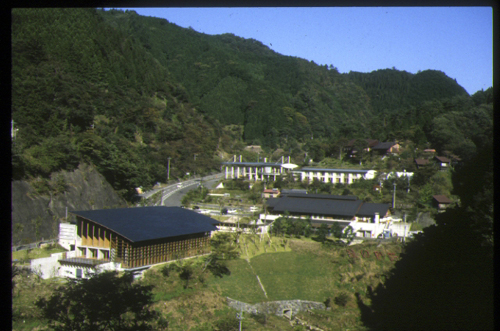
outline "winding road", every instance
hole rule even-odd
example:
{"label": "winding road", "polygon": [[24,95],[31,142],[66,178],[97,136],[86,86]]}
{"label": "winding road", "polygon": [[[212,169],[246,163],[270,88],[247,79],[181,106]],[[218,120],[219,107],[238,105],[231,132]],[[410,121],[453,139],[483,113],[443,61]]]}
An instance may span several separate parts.
{"label": "winding road", "polygon": [[181,206],[181,202],[182,198],[186,193],[199,187],[200,183],[204,186],[209,189],[213,189],[216,184],[223,178],[224,174],[219,172],[218,174],[206,176],[205,177],[192,179],[182,182],[177,183],[161,188],[146,192],[140,195],[144,198],[148,198],[157,192],[162,191],[162,196],[161,200],[160,205],[165,206],[172,207],[177,206]]}

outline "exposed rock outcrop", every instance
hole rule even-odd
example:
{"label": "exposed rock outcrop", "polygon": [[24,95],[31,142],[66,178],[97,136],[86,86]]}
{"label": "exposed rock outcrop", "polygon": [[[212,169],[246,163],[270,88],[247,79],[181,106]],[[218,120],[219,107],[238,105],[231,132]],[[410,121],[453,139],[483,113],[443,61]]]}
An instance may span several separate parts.
{"label": "exposed rock outcrop", "polygon": [[[37,191],[28,181],[12,181],[12,226],[13,244],[32,242],[36,240],[56,238],[58,231],[58,223],[65,220],[66,211],[81,210],[126,207],[127,203],[117,194],[106,180],[94,167],[83,164],[74,171],[61,171],[52,175],[52,179],[48,181],[50,189]],[[59,188],[55,191],[53,187]]]}

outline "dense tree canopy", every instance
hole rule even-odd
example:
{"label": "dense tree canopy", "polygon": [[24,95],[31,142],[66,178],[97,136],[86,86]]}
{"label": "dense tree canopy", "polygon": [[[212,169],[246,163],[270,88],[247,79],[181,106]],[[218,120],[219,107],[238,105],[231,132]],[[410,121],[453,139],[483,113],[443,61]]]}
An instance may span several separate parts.
{"label": "dense tree canopy", "polygon": [[13,9],[12,15],[12,117],[17,133],[12,147],[14,179],[47,176],[54,171],[74,169],[80,162],[93,163],[112,185],[127,198],[132,198],[136,186],[148,187],[159,181],[164,183],[167,173],[166,164],[170,157],[170,178],[182,177],[187,172],[202,173],[220,167],[219,155],[248,144],[259,144],[268,149],[285,148],[291,153],[308,153],[315,162],[341,151],[340,142],[355,138],[387,140],[410,139],[423,148],[429,141],[439,149],[465,156],[473,154],[479,141],[492,132],[492,90],[481,91],[471,97],[452,79],[440,71],[428,70],[415,74],[387,69],[364,74],[358,73],[340,74],[336,68],[276,53],[257,40],[241,38],[230,33],[212,36],[182,28],[163,19],[138,16],[134,11],[83,9]]}
{"label": "dense tree canopy", "polygon": [[493,151],[491,142],[486,144],[475,156],[467,161],[465,166],[454,175],[454,191],[460,198],[460,205],[436,216],[436,225],[428,227],[412,241],[406,245],[404,252],[387,279],[383,285],[379,285],[371,294],[371,308],[366,307],[359,299],[358,304],[363,312],[363,322],[371,328],[385,330],[428,330],[486,330],[493,329],[493,186]]}
{"label": "dense tree canopy", "polygon": [[70,330],[121,330],[157,330],[159,326],[166,327],[166,321],[153,310],[148,309],[152,301],[151,286],[144,286],[133,282],[133,276],[130,272],[120,276],[115,272],[104,272],[92,276],[88,279],[68,279],[68,283],[60,287],[48,300],[43,298],[37,301],[37,306],[42,309],[43,316],[48,319],[52,328],[59,331]]}

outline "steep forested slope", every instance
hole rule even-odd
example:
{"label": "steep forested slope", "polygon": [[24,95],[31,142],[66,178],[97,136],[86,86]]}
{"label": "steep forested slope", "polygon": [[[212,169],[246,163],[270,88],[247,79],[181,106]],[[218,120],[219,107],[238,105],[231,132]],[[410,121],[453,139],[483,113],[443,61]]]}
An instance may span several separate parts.
{"label": "steep forested slope", "polygon": [[[94,9],[15,9],[12,13],[12,118],[18,131],[13,146],[14,179],[44,176],[61,169],[72,170],[82,161],[93,163],[115,189],[129,197],[137,186],[149,186],[157,181],[165,181],[167,173],[167,158],[171,157],[171,176],[176,177],[192,170],[218,168],[218,162],[213,158],[219,136],[212,122],[208,121],[189,104],[186,90],[168,75],[168,71],[132,37],[115,27],[104,22],[101,16]],[[197,163],[190,162],[197,153]]]}
{"label": "steep forested slope", "polygon": [[337,72],[302,59],[277,54],[256,40],[241,38],[229,33],[221,35],[211,36],[197,32],[191,29],[183,29],[165,20],[140,16],[132,12],[109,11],[102,14],[110,24],[116,24],[135,37],[169,70],[170,74],[186,88],[190,99],[200,111],[218,120],[223,124],[238,124],[244,126],[244,138],[250,142],[257,142],[274,147],[281,137],[292,136],[298,139],[313,136],[333,136],[339,133],[339,129],[351,123],[352,113],[361,114],[356,124],[349,127],[353,134],[361,132],[370,114],[368,98],[363,90],[355,86]]}
{"label": "steep forested slope", "polygon": [[[130,197],[137,186],[147,187],[158,181],[165,181],[169,158],[171,178],[183,176],[187,172],[205,172],[219,167],[218,152],[251,143],[258,143],[269,149],[279,147],[301,153],[303,149],[319,157],[329,155],[329,141],[337,144],[350,138],[411,139],[421,146],[430,140],[447,149],[455,143],[439,134],[447,125],[432,122],[445,113],[469,110],[484,102],[491,102],[491,91],[469,97],[455,81],[438,71],[425,71],[414,75],[396,70],[381,70],[369,74],[351,73],[341,75],[333,65],[320,65],[298,58],[277,54],[257,40],[241,38],[229,33],[213,36],[182,28],[163,19],[139,16],[133,11],[82,9],[13,9],[12,15],[12,117],[17,133],[13,145],[14,179],[48,177],[53,171],[74,169],[82,162],[92,163],[123,196]],[[489,107],[477,114],[466,115],[469,120],[489,121]],[[475,135],[460,126],[455,135]],[[471,141],[463,141],[464,150],[472,148]]]}

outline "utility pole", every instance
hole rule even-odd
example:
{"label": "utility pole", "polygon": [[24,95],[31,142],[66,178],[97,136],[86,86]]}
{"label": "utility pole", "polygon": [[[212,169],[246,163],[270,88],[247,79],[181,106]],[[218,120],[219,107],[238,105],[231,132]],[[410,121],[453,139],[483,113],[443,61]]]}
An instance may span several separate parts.
{"label": "utility pole", "polygon": [[197,154],[194,154],[194,167],[195,165],[194,173],[194,177],[196,177],[196,158]]}
{"label": "utility pole", "polygon": [[170,164],[171,157],[168,157],[168,161],[167,174],[167,183],[169,180]]}
{"label": "utility pole", "polygon": [[394,183],[393,199],[393,209],[395,209],[396,193],[396,183]]}
{"label": "utility pole", "polygon": [[242,308],[240,308],[240,313],[237,313],[237,319],[239,319],[239,331],[243,330],[242,329],[242,318],[243,320]]}

